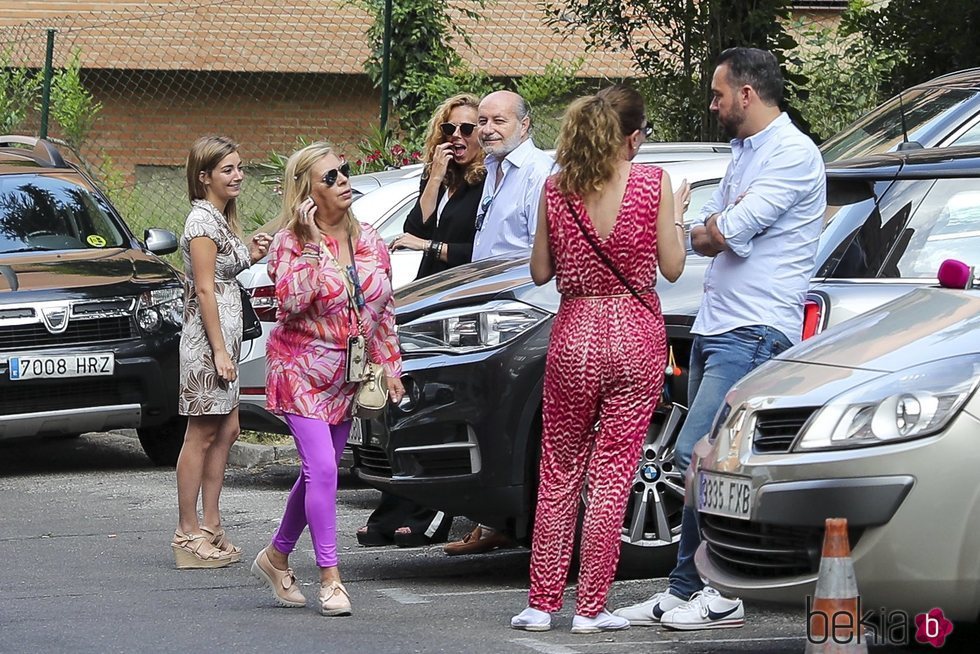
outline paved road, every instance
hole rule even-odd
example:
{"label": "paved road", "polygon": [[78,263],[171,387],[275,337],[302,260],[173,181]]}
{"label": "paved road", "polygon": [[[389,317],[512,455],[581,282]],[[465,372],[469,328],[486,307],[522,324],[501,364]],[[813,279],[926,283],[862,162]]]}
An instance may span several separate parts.
{"label": "paved road", "polygon": [[[506,626],[510,616],[525,606],[528,551],[512,550],[471,557],[447,558],[438,547],[411,549],[358,547],[353,536],[377,500],[377,493],[345,477],[338,502],[342,574],[353,596],[355,614],[349,618],[323,618],[311,609],[280,609],[248,574],[247,563],[270,537],[296,473],[295,466],[274,464],[261,470],[229,470],[223,501],[226,526],[247,555],[243,563],[216,571],[175,571],[168,543],[175,523],[174,472],[150,466],[134,439],[114,434],[88,434],[76,440],[0,446],[0,652],[263,652],[352,652],[568,654],[693,652],[799,652],[803,651],[803,611],[748,606],[749,622],[743,629],[686,633],[638,628],[612,635],[570,635],[572,601],[558,616],[556,630],[541,635],[514,631]],[[611,598],[613,607],[634,602],[665,586],[664,579],[616,582]],[[292,561],[307,598],[316,598],[316,570],[307,535]],[[453,536],[464,534],[473,525],[458,519]],[[963,651],[975,651],[975,636],[963,636]]]}

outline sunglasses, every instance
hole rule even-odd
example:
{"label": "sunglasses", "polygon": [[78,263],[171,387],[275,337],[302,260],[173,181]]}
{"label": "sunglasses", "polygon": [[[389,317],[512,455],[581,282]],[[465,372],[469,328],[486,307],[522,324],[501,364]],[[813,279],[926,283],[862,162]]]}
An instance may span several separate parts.
{"label": "sunglasses", "polygon": [[345,162],[338,168],[331,169],[324,174],[321,180],[328,188],[333,186],[336,182],[340,173],[346,178],[350,178],[350,164]]}
{"label": "sunglasses", "polygon": [[481,203],[480,208],[476,217],[475,226],[476,231],[481,231],[485,220],[485,217],[491,205],[495,195],[489,195],[484,197]]}
{"label": "sunglasses", "polygon": [[478,125],[466,122],[458,124],[450,122],[445,122],[440,125],[440,128],[444,136],[449,137],[453,136],[458,129],[463,137],[470,137]]}

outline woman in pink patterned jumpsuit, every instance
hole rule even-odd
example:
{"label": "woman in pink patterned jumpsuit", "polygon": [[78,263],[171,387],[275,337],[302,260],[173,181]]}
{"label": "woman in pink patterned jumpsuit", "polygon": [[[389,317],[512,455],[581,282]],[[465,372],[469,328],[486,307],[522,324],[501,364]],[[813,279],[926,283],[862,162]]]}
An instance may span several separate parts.
{"label": "woman in pink patterned jumpsuit", "polygon": [[284,417],[294,437],[301,462],[301,473],[290,493],[283,518],[271,544],[260,552],[252,566],[252,573],[271,587],[276,603],[287,607],[305,606],[305,599],[287,562],[303,529],[309,526],[317,564],[320,569],[319,612],[327,616],[351,615],[350,599],[339,573],[336,542],[336,511],[337,469],[350,428],[352,403],[358,384],[345,381],[348,337],[363,335],[371,360],[385,368],[390,399],[397,403],[404,394],[391,288],[391,264],[386,244],[372,227],[357,222],[349,211],[352,195],[348,180],[349,168],[323,143],[314,143],[291,155],[284,170],[282,228],[273,240],[268,264],[278,303],[277,322],[267,341],[267,408]]}
{"label": "woman in pink patterned jumpsuit", "polygon": [[[581,558],[573,634],[629,628],[629,622],[608,613],[604,607],[619,557],[620,533],[626,500],[652,414],[661,392],[667,356],[667,339],[655,286],[657,266],[668,280],[676,280],[684,267],[683,227],[675,217],[669,176],[656,166],[630,164],[647,132],[642,96],[628,87],[614,86],[573,102],[568,108],[558,138],[556,158],[561,170],[545,183],[530,269],[536,285],[556,277],[562,300],[552,331],[545,372],[540,480],[533,533],[528,608],[511,620],[514,628],[541,632],[551,628],[551,613],[560,610],[574,541],[581,488],[587,479],[588,497],[582,531]],[[608,265],[612,264],[638,295],[634,296]]]}

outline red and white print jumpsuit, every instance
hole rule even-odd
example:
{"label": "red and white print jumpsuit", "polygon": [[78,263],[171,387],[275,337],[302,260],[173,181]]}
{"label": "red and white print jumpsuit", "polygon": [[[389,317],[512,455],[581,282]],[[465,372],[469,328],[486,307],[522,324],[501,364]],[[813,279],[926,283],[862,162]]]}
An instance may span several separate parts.
{"label": "red and white print jumpsuit", "polygon": [[551,177],[545,185],[548,233],[562,303],[553,324],[545,371],[540,477],[532,545],[529,606],[550,613],[560,610],[571,557],[582,484],[588,479],[588,501],[583,524],[576,614],[592,618],[604,609],[620,554],[620,537],[625,504],[651,417],[661,392],[667,356],[667,341],[659,300],[653,289],[656,280],[657,258],[656,224],[661,194],[662,169],[633,164],[615,226],[606,239],[600,239],[579,196],[569,198],[585,226],[608,257],[656,311],[655,315],[633,297],[591,247]]}

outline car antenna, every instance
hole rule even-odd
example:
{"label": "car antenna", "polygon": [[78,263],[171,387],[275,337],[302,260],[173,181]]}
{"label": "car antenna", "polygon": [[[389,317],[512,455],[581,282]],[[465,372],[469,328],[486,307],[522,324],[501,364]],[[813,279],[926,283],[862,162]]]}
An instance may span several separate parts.
{"label": "car antenna", "polygon": [[899,151],[915,149],[922,149],[922,144],[916,141],[909,141],[907,129],[906,118],[903,99],[904,91],[899,93],[898,97],[900,105],[900,118],[902,131],[903,141],[897,146],[896,150]]}
{"label": "car antenna", "polygon": [[909,143],[907,128],[906,119],[903,100],[904,91],[899,93],[900,113],[901,125],[903,137],[903,143]]}

